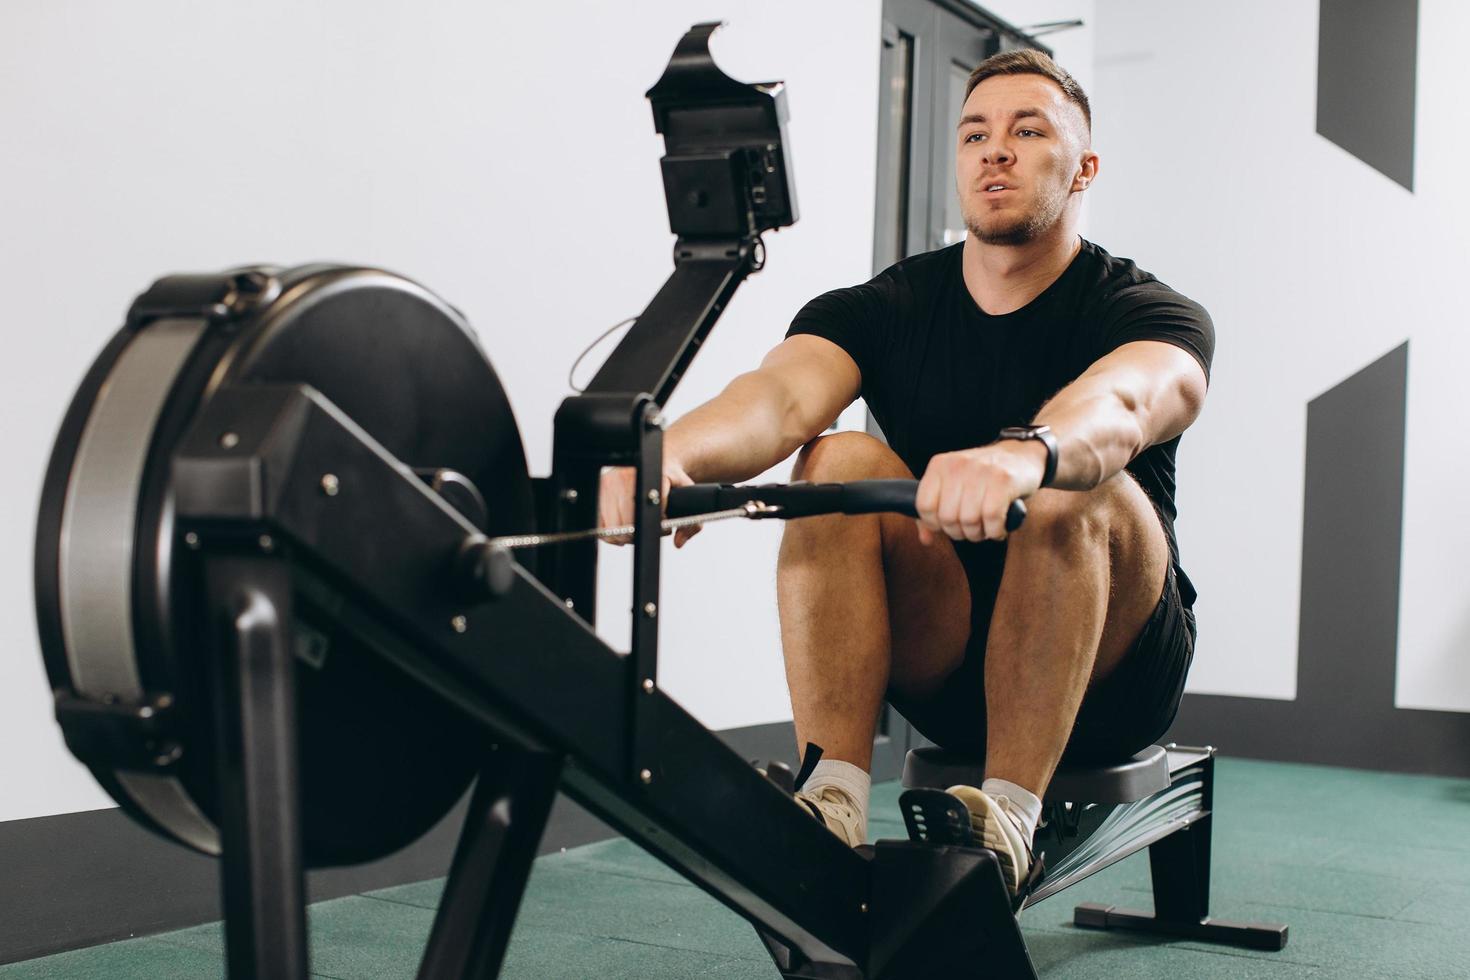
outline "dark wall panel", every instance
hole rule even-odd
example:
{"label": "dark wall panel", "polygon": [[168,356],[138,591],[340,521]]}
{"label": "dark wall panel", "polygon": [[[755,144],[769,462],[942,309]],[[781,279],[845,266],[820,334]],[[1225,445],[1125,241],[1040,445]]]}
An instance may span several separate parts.
{"label": "dark wall panel", "polygon": [[1402,345],[1308,403],[1304,492],[1297,698],[1307,704],[1334,705],[1344,713],[1392,706],[1396,674],[1407,382],[1407,344]]}
{"label": "dark wall panel", "polygon": [[[1470,714],[1394,708],[1400,582],[1408,352],[1406,342],[1312,401],[1308,406],[1297,698],[1292,701],[1187,694],[1169,738],[1182,742],[1215,744],[1226,754],[1397,771],[1470,776]],[[1201,644],[1209,643],[1209,623],[1201,623]]]}
{"label": "dark wall panel", "polygon": [[1320,0],[1318,57],[1317,132],[1404,187],[1413,190],[1418,0]]}

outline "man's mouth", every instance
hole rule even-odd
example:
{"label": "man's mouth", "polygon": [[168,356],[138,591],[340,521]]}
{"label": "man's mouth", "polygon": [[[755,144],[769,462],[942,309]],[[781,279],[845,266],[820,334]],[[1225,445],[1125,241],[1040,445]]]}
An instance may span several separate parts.
{"label": "man's mouth", "polygon": [[998,193],[1004,191],[1014,189],[1000,182],[983,186],[983,191],[987,194]]}

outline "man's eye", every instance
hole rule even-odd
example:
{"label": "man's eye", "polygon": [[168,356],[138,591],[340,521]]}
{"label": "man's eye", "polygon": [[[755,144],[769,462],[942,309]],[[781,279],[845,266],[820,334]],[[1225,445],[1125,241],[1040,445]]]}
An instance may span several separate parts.
{"label": "man's eye", "polygon": [[972,133],[965,138],[965,142],[977,142],[985,138],[985,134],[981,133]]}
{"label": "man's eye", "polygon": [[1030,135],[1034,135],[1038,136],[1042,135],[1038,131],[1030,129],[1021,129],[1018,134],[1023,136]]}

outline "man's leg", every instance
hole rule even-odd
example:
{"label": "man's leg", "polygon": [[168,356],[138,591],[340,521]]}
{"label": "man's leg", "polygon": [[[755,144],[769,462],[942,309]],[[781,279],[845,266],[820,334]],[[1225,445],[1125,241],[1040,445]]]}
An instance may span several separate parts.
{"label": "man's leg", "polygon": [[1161,599],[1169,557],[1167,542],[1154,507],[1137,483],[1125,471],[1089,492],[1046,489],[1029,499],[1027,523],[1008,538],[1006,560],[986,646],[987,777],[1008,780],[1042,797],[1061,757],[1088,685],[1108,676],[1132,646]]}
{"label": "man's leg", "polygon": [[[970,596],[965,574],[953,547],[946,539],[922,546],[913,519],[897,515],[819,516],[786,522],[778,565],[778,596],[783,648],[799,749],[810,741],[823,747],[825,759],[841,760],[868,770],[879,711],[888,685],[906,696],[920,697],[933,692],[962,661],[970,627]],[[817,482],[841,482],[870,478],[913,478],[903,462],[883,442],[861,433],[841,433],[819,438],[801,452],[792,478]]]}

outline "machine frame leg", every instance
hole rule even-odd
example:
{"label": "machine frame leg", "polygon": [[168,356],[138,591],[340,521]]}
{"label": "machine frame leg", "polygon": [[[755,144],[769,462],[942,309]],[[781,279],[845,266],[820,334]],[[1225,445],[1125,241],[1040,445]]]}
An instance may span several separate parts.
{"label": "machine frame leg", "polygon": [[1205,815],[1148,846],[1155,910],[1153,914],[1096,903],[1083,903],[1074,909],[1074,924],[1078,927],[1127,930],[1171,937],[1190,938],[1223,945],[1275,951],[1286,947],[1288,927],[1280,924],[1245,923],[1213,919],[1209,917],[1214,759],[1212,755],[1205,763],[1203,798]]}
{"label": "machine frame leg", "polygon": [[500,746],[479,776],[418,976],[419,980],[490,980],[498,975],[539,843],[557,793],[563,760],[561,755]]}
{"label": "machine frame leg", "polygon": [[1150,871],[1156,918],[1173,923],[1198,922],[1208,917],[1212,831],[1212,816],[1207,816],[1151,845],[1149,849]]}
{"label": "machine frame leg", "polygon": [[884,840],[871,847],[871,877],[868,901],[861,906],[870,923],[870,943],[862,963],[816,961],[757,926],[757,931],[785,980],[907,980],[918,977],[1031,980],[1037,977],[994,852],[977,848]]}
{"label": "machine frame leg", "polygon": [[266,556],[217,556],[205,560],[211,639],[215,654],[216,754],[220,796],[221,878],[229,977],[304,980],[309,968],[302,858],[294,662],[292,653],[290,576],[284,562]]}

